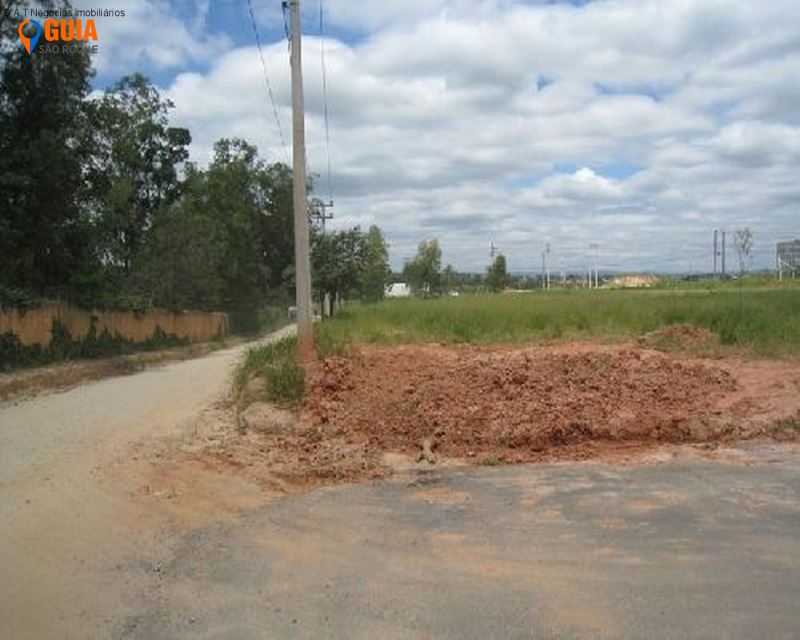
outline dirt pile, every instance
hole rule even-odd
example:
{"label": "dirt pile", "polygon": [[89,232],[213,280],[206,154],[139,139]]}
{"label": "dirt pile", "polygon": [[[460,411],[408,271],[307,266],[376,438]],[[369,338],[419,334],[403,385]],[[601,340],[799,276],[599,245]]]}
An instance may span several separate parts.
{"label": "dirt pile", "polygon": [[[435,436],[441,456],[472,457],[485,462],[537,460],[564,451],[571,457],[589,456],[598,443],[708,442],[758,435],[764,426],[748,420],[759,402],[743,400],[735,371],[716,362],[664,354],[631,346],[620,347],[576,344],[553,347],[505,348],[450,347],[418,345],[391,348],[359,347],[349,358],[333,357],[324,361],[311,382],[304,410],[305,419],[319,428],[324,437],[331,433],[347,442],[371,449],[401,451],[415,455],[423,438]],[[781,408],[790,416],[792,407]]]}

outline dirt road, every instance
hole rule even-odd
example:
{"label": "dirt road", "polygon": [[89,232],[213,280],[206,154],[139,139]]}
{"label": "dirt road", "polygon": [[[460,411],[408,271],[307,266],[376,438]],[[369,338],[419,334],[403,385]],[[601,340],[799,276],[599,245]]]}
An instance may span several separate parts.
{"label": "dirt road", "polygon": [[0,636],[4,638],[117,638],[428,637],[451,638],[530,637],[795,637],[800,631],[794,604],[800,599],[800,455],[795,445],[755,445],[739,462],[658,458],[663,464],[620,467],[595,463],[406,472],[384,482],[323,489],[277,500],[243,477],[205,470],[165,456],[164,477],[153,476],[150,458],[193,431],[197,414],[223,394],[238,348],[0,408]]}
{"label": "dirt road", "polygon": [[[2,638],[68,638],[104,637],[108,622],[129,608],[130,594],[137,587],[112,569],[128,556],[154,557],[163,551],[163,525],[145,514],[131,496],[140,490],[140,478],[132,477],[113,483],[107,472],[119,460],[152,440],[178,438],[190,427],[193,416],[224,394],[233,364],[246,347],[236,347],[197,359],[180,362],[133,375],[112,378],[0,408],[0,626]],[[289,328],[273,336],[285,335]]]}

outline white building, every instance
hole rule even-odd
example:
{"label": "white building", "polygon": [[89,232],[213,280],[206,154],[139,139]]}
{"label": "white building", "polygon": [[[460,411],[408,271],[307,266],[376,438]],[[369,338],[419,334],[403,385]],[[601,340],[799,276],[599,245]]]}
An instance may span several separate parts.
{"label": "white building", "polygon": [[410,297],[411,293],[410,289],[407,283],[393,283],[386,288],[386,298],[405,298]]}

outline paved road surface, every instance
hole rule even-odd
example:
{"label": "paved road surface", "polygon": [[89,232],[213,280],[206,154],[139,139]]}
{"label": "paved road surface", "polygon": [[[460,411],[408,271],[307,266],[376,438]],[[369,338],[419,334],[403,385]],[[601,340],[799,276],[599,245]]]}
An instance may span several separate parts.
{"label": "paved road surface", "polygon": [[123,377],[115,378],[0,409],[0,638],[575,638],[579,637],[736,638],[800,638],[800,456],[786,448],[760,447],[749,466],[693,460],[640,468],[584,464],[438,471],[420,475],[401,475],[384,483],[323,489],[244,510],[236,518],[177,526],[165,514],[143,513],[134,495],[109,482],[109,465],[155,438],[181,438],[194,415],[223,392],[238,349]]}
{"label": "paved road surface", "polygon": [[151,584],[137,612],[116,629],[125,638],[523,638],[800,638],[800,459],[789,456],[779,463],[748,466],[692,461],[645,468],[617,468],[595,465],[531,466],[453,471],[362,486],[326,489],[264,507],[237,522],[196,531],[183,538]]}

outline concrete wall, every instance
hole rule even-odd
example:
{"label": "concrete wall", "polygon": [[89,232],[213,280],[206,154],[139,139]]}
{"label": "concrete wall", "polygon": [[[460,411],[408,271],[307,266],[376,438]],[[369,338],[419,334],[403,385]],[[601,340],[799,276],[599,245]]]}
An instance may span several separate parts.
{"label": "concrete wall", "polygon": [[218,312],[188,312],[176,313],[155,309],[139,314],[133,312],[88,310],[77,308],[61,302],[47,302],[26,311],[14,309],[0,309],[0,335],[9,332],[17,336],[21,344],[26,346],[36,344],[47,346],[51,343],[53,321],[57,320],[68,330],[73,340],[79,341],[86,337],[93,323],[99,336],[105,330],[112,336],[116,335],[135,342],[143,342],[152,337],[158,326],[165,333],[194,341],[207,341],[228,333],[229,328],[227,314]]}

